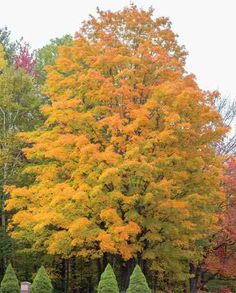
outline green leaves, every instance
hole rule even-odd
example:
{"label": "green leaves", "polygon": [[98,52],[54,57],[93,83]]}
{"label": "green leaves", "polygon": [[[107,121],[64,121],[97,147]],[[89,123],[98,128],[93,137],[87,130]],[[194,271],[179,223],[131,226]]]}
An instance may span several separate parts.
{"label": "green leaves", "polygon": [[38,74],[37,78],[39,82],[39,83],[43,83],[45,81],[47,73],[45,69],[45,66],[54,65],[59,53],[59,47],[65,45],[71,45],[72,43],[72,36],[70,35],[65,35],[60,38],[57,38],[50,40],[50,43],[41,48],[36,51],[36,64],[35,68]]}

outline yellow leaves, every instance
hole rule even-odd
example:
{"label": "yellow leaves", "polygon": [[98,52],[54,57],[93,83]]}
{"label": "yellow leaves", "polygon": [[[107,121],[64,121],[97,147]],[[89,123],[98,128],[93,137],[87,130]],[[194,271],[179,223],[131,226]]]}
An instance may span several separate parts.
{"label": "yellow leaves", "polygon": [[[76,242],[75,240],[74,243],[75,245],[75,241],[77,245],[81,242],[82,244],[84,240],[83,234],[88,230],[90,225],[91,225],[91,221],[90,221],[85,217],[80,217],[75,220],[69,225],[69,229],[68,230],[73,240],[74,239],[76,238]],[[79,240],[80,239],[82,240]]]}
{"label": "yellow leaves", "polygon": [[166,199],[161,205],[161,208],[165,209],[166,208],[181,209],[186,209],[188,205],[188,202],[185,201],[175,200]]}
{"label": "yellow leaves", "polygon": [[18,188],[15,186],[5,186],[4,191],[5,189],[5,192],[11,193],[12,196],[17,197],[26,197],[30,195],[30,190],[26,187]]}
{"label": "yellow leaves", "polygon": [[55,195],[51,200],[50,205],[53,206],[51,207],[56,206],[61,203],[65,205],[68,203],[69,205],[70,198],[71,200],[76,192],[75,189],[65,182],[62,183],[57,183],[59,184],[54,183],[53,188],[53,194],[55,194]]}
{"label": "yellow leaves", "polygon": [[29,171],[33,171],[33,173],[39,174],[37,175],[37,179],[40,181],[51,181],[57,178],[58,170],[57,166],[53,164],[49,165],[48,165],[37,167],[33,167],[28,169],[27,172],[28,173]]}
{"label": "yellow leaves", "polygon": [[31,196],[31,192],[27,187],[17,188],[14,186],[5,186],[4,191],[10,193],[11,195],[11,196],[6,202],[6,210],[19,209],[19,210],[24,208],[27,204],[28,199],[26,198]]}
{"label": "yellow leaves", "polygon": [[13,223],[20,223],[20,227],[23,228],[27,228],[27,227],[32,225],[34,218],[32,214],[24,210],[19,211],[17,214],[16,213],[13,217]]}
{"label": "yellow leaves", "polygon": [[182,226],[187,229],[189,230],[190,229],[194,229],[196,226],[197,225],[192,222],[187,220],[186,220],[182,222]]}
{"label": "yellow leaves", "polygon": [[178,122],[180,120],[180,116],[179,114],[174,112],[172,113],[170,112],[168,116],[165,117],[165,121],[171,125],[174,123]]}
{"label": "yellow leaves", "polygon": [[48,252],[51,254],[59,254],[64,256],[65,257],[69,257],[71,254],[71,239],[66,231],[57,231],[59,232],[54,232],[53,234],[46,243],[45,243],[48,249]]}
{"label": "yellow leaves", "polygon": [[52,149],[47,151],[46,153],[45,151],[45,158],[53,158],[61,160],[66,160],[68,156],[68,153],[63,149],[59,147]]}
{"label": "yellow leaves", "polygon": [[172,143],[176,141],[177,141],[177,136],[176,138],[173,134],[173,130],[169,129],[164,129],[166,130],[161,131],[157,136],[161,143]]}
{"label": "yellow leaves", "polygon": [[113,192],[112,195],[114,199],[118,199],[117,200],[122,202],[122,209],[124,212],[128,212],[135,204],[140,198],[140,195],[136,194],[135,194],[131,196],[130,195],[128,196],[125,195],[120,193]]}
{"label": "yellow leaves", "polygon": [[7,62],[5,58],[5,54],[4,49],[2,44],[0,42],[0,71],[4,69],[7,65]]}
{"label": "yellow leaves", "polygon": [[119,186],[121,181],[120,175],[119,174],[119,170],[116,168],[109,168],[105,169],[99,178],[99,181],[104,184],[108,184],[112,183],[115,186]]}
{"label": "yellow leaves", "polygon": [[[85,187],[84,189],[83,186],[80,186],[80,190],[74,191],[72,195],[71,194],[71,199],[72,199],[80,203],[81,204],[86,204],[88,200],[88,195],[86,191],[85,193],[84,191]],[[87,187],[86,190],[87,191]]]}
{"label": "yellow leaves", "polygon": [[[74,69],[74,63],[69,60],[68,58],[64,57],[59,57],[56,61],[56,66],[60,67],[58,68],[62,68],[66,71],[69,71]],[[72,85],[74,85],[74,81],[73,79],[69,79],[73,81]],[[67,79],[66,79],[67,81],[69,80]]]}
{"label": "yellow leaves", "polygon": [[87,163],[92,159],[96,160],[97,157],[98,159],[99,149],[99,145],[93,144],[89,144],[82,147],[81,146],[80,153],[80,157],[81,163]]}
{"label": "yellow leaves", "polygon": [[[66,223],[61,213],[58,213],[56,209],[50,209],[50,206],[47,210],[43,210],[35,214],[34,217],[35,224],[33,230],[35,232],[43,232],[45,229],[47,225],[51,225],[52,224],[56,226],[61,228],[65,228],[66,227]],[[35,210],[32,212],[34,213],[37,211]]]}
{"label": "yellow leaves", "polygon": [[100,161],[105,162],[108,164],[112,164],[113,165],[117,164],[120,159],[119,153],[118,155],[116,151],[115,152],[114,146],[111,145],[107,147],[106,148],[104,152],[100,152],[100,154],[98,156],[100,160]]}
{"label": "yellow leaves", "polygon": [[157,183],[157,187],[156,187],[158,191],[162,194],[166,196],[170,196],[172,192],[172,190],[173,180],[168,180],[165,178],[164,178],[159,182]]}

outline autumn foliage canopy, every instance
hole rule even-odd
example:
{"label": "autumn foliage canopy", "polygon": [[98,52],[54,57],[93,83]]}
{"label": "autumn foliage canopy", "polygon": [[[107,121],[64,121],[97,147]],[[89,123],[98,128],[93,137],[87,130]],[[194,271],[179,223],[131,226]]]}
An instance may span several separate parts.
{"label": "autumn foliage canopy", "polygon": [[49,253],[69,257],[74,255],[89,258],[100,258],[103,254],[118,255],[125,260],[138,257],[150,261],[150,268],[158,273],[160,278],[166,274],[182,281],[189,276],[189,264],[200,261],[210,235],[218,231],[218,214],[224,194],[220,187],[222,163],[214,148],[214,143],[218,142],[226,131],[219,114],[213,106],[216,93],[204,92],[200,90],[193,76],[186,74],[185,67],[186,52],[177,42],[176,35],[172,32],[168,18],[153,18],[153,10],[143,11],[133,5],[117,13],[98,11],[98,18],[91,17],[77,34],[72,46],[63,46],[55,65],[48,67],[48,76],[45,87],[45,93],[50,99],[50,103],[42,108],[46,120],[40,130],[20,135],[29,145],[23,150],[30,163],[24,171],[33,175],[31,183],[23,186],[10,186],[6,188],[11,196],[7,203],[7,209],[16,211],[12,219],[12,235],[18,239],[26,239],[35,247],[44,247]]}

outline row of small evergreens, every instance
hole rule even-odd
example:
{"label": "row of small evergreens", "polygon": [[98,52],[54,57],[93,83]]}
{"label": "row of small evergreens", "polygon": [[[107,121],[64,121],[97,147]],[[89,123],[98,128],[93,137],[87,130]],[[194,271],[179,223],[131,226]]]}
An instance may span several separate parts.
{"label": "row of small evergreens", "polygon": [[[51,293],[52,291],[52,284],[50,279],[47,274],[47,273],[44,267],[42,266],[38,271],[33,281],[30,292],[33,293]],[[7,268],[4,276],[1,283],[0,292],[3,293],[19,293],[20,291],[20,285],[18,279],[14,270],[10,263]]]}
{"label": "row of small evergreens", "polygon": [[[98,293],[120,293],[119,289],[115,274],[110,264],[108,264],[105,269],[101,276],[99,284],[97,289]],[[126,293],[150,293],[151,291],[148,285],[145,277],[140,267],[137,264],[130,278],[129,286]],[[38,271],[33,281],[31,288],[31,293],[51,293],[53,288],[51,281],[46,272],[45,268],[42,266]],[[13,267],[9,264],[6,270],[5,274],[1,283],[1,293],[20,293],[20,285]]]}
{"label": "row of small evergreens", "polygon": [[[104,272],[102,273],[100,281],[98,287],[98,293],[120,293],[119,289],[115,274],[110,264],[108,264]],[[148,285],[145,277],[141,269],[137,264],[130,278],[129,286],[126,292],[127,293],[151,293],[151,290]]]}

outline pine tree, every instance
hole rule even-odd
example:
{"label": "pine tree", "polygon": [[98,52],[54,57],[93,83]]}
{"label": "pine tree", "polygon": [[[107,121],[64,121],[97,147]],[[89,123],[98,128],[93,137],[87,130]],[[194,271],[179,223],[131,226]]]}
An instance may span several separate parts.
{"label": "pine tree", "polygon": [[32,292],[35,293],[51,293],[53,288],[51,282],[51,281],[44,267],[45,266],[41,266],[36,275],[33,282],[32,287]]}
{"label": "pine tree", "polygon": [[109,263],[106,267],[104,272],[102,273],[100,281],[98,287],[98,293],[119,293],[119,290],[117,282],[116,277],[112,268],[110,264]]}
{"label": "pine tree", "polygon": [[151,290],[148,285],[145,277],[139,265],[136,265],[136,266],[130,278],[130,281],[129,286],[127,292],[128,293],[150,293],[151,291]]}
{"label": "pine tree", "polygon": [[12,264],[9,264],[6,270],[5,274],[1,283],[1,293],[19,293],[20,289],[19,283],[17,277],[13,268],[11,265]]}

